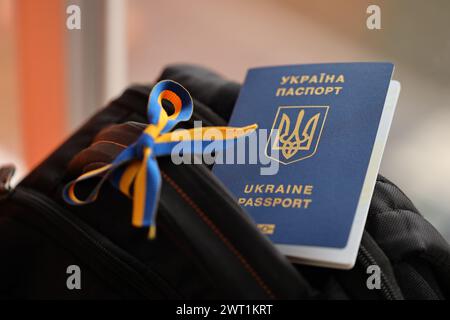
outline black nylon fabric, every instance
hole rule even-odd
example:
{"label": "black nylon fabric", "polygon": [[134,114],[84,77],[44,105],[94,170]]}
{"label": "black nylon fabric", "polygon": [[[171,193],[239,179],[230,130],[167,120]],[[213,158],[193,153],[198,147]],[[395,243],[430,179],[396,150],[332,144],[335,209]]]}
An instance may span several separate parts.
{"label": "black nylon fabric", "polygon": [[[11,196],[0,202],[0,260],[8,262],[0,264],[0,298],[61,298],[65,299],[120,298],[189,298],[212,299],[216,298],[257,299],[277,298],[294,299],[436,299],[449,297],[450,248],[435,229],[421,216],[408,198],[393,184],[383,177],[378,177],[360,250],[355,268],[348,271],[292,265],[276,251],[272,244],[260,234],[225,189],[205,166],[175,166],[167,159],[158,159],[164,178],[158,217],[158,238],[154,241],[147,241],[146,230],[133,228],[130,223],[131,203],[114,188],[106,186],[95,203],[81,207],[68,206],[61,198],[61,187],[78,174],[68,171],[70,161],[88,147],[101,129],[129,121],[146,122],[145,112],[150,86],[134,86],[89,121],[28,176]],[[208,70],[196,66],[176,65],[165,69],[160,78],[178,81],[190,91],[194,99],[195,113],[192,120],[201,120],[207,125],[223,125],[228,121],[239,92],[240,85],[228,81]],[[65,285],[67,264],[79,264],[83,270],[83,291],[68,291]],[[367,266],[371,264],[378,264],[382,271],[382,289],[370,290],[366,287]],[[23,202],[23,198],[32,197],[25,190],[36,191],[57,213],[43,213],[34,206]],[[100,153],[86,154],[87,158],[101,161],[105,155]]]}
{"label": "black nylon fabric", "polygon": [[[433,298],[442,297],[449,297],[450,279],[450,247],[446,241],[427,220],[426,221],[402,191],[385,178],[380,177],[377,182],[377,197],[373,196],[366,228],[389,258],[394,266],[396,274],[403,287],[408,288],[404,294],[411,297]],[[412,285],[412,278],[417,279],[416,286]],[[426,295],[428,286],[432,292]]]}

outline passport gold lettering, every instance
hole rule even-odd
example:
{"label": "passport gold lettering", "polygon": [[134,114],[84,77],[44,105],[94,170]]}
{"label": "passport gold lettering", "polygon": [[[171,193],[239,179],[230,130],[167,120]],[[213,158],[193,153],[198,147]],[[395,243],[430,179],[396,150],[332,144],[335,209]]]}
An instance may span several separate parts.
{"label": "passport gold lettering", "polygon": [[[244,188],[244,194],[249,195],[248,197],[240,197],[237,202],[244,207],[274,207],[298,209],[307,209],[310,207],[313,200],[311,198],[313,190],[313,185],[291,184],[246,184]],[[263,230],[263,233],[268,234],[272,234],[274,229],[268,229],[271,231]]]}
{"label": "passport gold lettering", "polygon": [[244,188],[244,193],[263,193],[268,194],[272,193],[279,194],[299,194],[311,195],[313,187],[312,185],[296,185],[286,184],[288,185],[281,184],[277,185],[271,184],[246,184]]}
{"label": "passport gold lettering", "polygon": [[[304,85],[313,84],[341,84],[345,83],[345,76],[342,74],[337,74],[319,73],[321,74],[303,75],[288,75],[282,76],[279,83],[281,87],[276,89],[276,96],[279,97],[289,96],[328,95],[339,95],[344,88],[341,86],[303,86]],[[294,86],[296,85],[302,85],[302,86]]]}
{"label": "passport gold lettering", "polygon": [[320,87],[296,87],[298,88],[290,87],[286,88],[282,87],[276,89],[276,97],[291,96],[299,96],[306,95],[304,96],[313,95],[339,95],[343,89],[343,87],[336,86],[328,87],[318,86]]}
{"label": "passport gold lettering", "polygon": [[311,84],[324,83],[345,83],[345,76],[342,74],[335,74],[319,73],[321,74],[305,75],[287,75],[281,77],[280,85],[293,84],[302,84],[307,83]]}
{"label": "passport gold lettering", "polygon": [[277,207],[288,208],[307,209],[309,208],[311,203],[312,203],[312,199],[294,198],[270,197],[242,197],[238,199],[238,203],[242,206],[247,207]]}

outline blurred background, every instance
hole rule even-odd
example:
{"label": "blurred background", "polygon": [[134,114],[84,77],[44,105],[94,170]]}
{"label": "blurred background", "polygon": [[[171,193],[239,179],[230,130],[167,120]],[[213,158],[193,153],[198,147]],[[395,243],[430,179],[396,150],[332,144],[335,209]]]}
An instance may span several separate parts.
{"label": "blurred background", "polygon": [[[223,1],[185,0],[0,0],[0,164],[14,162],[19,166],[19,177],[24,175],[85,120],[130,83],[154,81],[165,65],[172,63],[196,63],[213,69],[233,80],[242,82],[247,69],[254,66],[327,62],[370,61],[392,61],[396,66],[394,78],[402,83],[401,96],[382,163],[381,173],[397,184],[424,214],[450,241],[450,0],[406,0],[386,1],[344,0],[229,0]],[[370,30],[366,27],[367,7],[376,3],[381,9],[381,30]],[[81,15],[81,29],[69,30],[66,25],[69,15],[66,10],[71,5],[78,5]]]}

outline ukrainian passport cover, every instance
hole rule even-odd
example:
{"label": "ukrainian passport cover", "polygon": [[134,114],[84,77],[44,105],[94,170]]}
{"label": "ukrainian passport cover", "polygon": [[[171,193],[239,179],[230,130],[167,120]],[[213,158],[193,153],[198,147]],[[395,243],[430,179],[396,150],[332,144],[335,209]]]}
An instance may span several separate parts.
{"label": "ukrainian passport cover", "polygon": [[[259,129],[267,133],[265,138],[258,134],[258,161],[254,163],[215,164],[213,171],[228,188],[245,211],[253,218],[259,229],[271,239],[283,253],[292,259],[309,264],[341,268],[351,268],[355,263],[381,159],[400,89],[399,83],[391,80],[394,66],[390,63],[333,63],[256,68],[249,70],[232,115],[229,126],[242,126],[257,122]],[[269,165],[276,169],[268,173],[261,169]],[[247,146],[247,150],[256,151]]]}

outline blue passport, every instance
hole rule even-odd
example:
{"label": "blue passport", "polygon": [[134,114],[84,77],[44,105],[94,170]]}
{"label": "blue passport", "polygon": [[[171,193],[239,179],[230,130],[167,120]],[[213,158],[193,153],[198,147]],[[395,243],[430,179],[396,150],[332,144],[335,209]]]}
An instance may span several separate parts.
{"label": "blue passport", "polygon": [[[231,192],[241,206],[253,219],[262,233],[269,237],[286,256],[301,263],[348,269],[355,263],[381,159],[400,90],[400,83],[391,80],[394,66],[390,63],[332,63],[254,68],[249,71],[235,106],[229,125],[237,127],[258,123],[258,131],[246,139],[244,150],[235,146],[224,151],[222,164],[215,164],[213,171]],[[247,152],[242,156],[242,150]]]}

